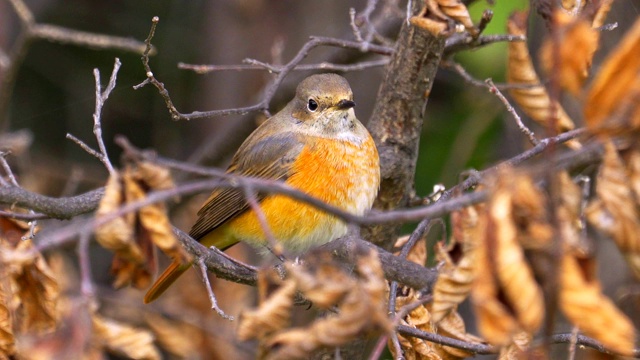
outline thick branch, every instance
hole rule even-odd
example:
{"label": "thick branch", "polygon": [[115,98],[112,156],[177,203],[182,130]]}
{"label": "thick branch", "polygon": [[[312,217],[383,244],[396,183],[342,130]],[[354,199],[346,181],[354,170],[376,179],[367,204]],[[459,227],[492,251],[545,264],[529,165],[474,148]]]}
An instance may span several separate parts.
{"label": "thick branch", "polygon": [[70,219],[78,215],[90,212],[95,210],[100,200],[104,194],[104,188],[97,189],[77,196],[60,198],[54,198],[31,192],[19,187],[13,186],[0,187],[0,203],[15,206],[21,207],[45,214],[53,218],[62,219]]}
{"label": "thick branch", "polygon": [[[368,127],[378,147],[381,163],[381,186],[379,194],[374,205],[375,209],[388,210],[406,206],[413,192],[414,177],[422,125],[422,112],[437,71],[444,48],[444,40],[411,25],[404,23],[400,32],[397,49],[385,71],[385,78],[379,90],[375,107]],[[378,226],[366,230],[363,234],[365,238],[384,248],[388,248],[393,244],[389,241],[399,229],[397,226]],[[413,12],[417,13],[423,2],[415,0]]]}

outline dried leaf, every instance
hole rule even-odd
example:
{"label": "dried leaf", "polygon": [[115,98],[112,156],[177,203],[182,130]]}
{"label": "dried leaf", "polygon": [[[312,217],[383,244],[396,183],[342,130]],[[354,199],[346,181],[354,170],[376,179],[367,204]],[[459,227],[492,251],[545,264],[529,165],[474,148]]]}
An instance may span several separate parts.
{"label": "dried leaf", "polygon": [[102,359],[94,348],[87,346],[90,340],[92,334],[91,327],[91,322],[87,302],[83,300],[79,301],[70,300],[66,297],[60,301],[61,315],[60,325],[52,331],[41,334],[34,334],[24,335],[19,338],[18,347],[18,352],[21,358],[32,360],[79,359]]}
{"label": "dried leaf", "polygon": [[[533,87],[514,89],[510,89],[509,92],[515,101],[529,117],[543,126],[548,127],[555,123],[555,130],[560,133],[571,130],[576,126],[556,100],[553,104],[545,88],[541,83],[533,65],[527,46],[526,42],[509,42],[508,52],[507,79],[508,83],[516,85],[530,85]],[[514,12],[510,17],[507,24],[508,33],[512,35],[526,35],[526,28],[527,12]],[[552,113],[551,109],[552,104],[556,111]],[[576,147],[577,143],[573,143],[572,147]]]}
{"label": "dried leaf", "polygon": [[585,102],[584,114],[587,126],[591,131],[598,133],[604,130],[616,132],[640,129],[640,55],[640,17],[609,55],[601,67],[588,92]]}
{"label": "dried leaf", "polygon": [[473,24],[466,6],[459,0],[427,0],[425,5],[419,14],[410,18],[410,23],[415,26],[426,30],[436,36],[447,36],[459,30],[456,28],[450,28],[450,23],[460,23],[472,36],[476,36],[479,32]]}
{"label": "dried leaf", "polygon": [[[127,214],[108,222],[97,229],[96,236],[99,243],[104,247],[115,252],[111,270],[115,277],[114,286],[118,288],[130,284],[138,288],[147,287],[151,280],[151,274],[155,272],[156,262],[153,245],[157,246],[170,257],[181,262],[188,262],[190,257],[180,245],[172,232],[172,228],[167,216],[166,206],[161,202],[141,207],[137,212]],[[169,189],[173,186],[169,171],[155,165],[144,162],[127,165],[123,174],[117,174],[110,177],[102,200],[97,213],[98,217],[107,216],[127,204],[144,200],[149,191]]]}
{"label": "dried leaf", "polygon": [[204,340],[203,333],[192,326],[184,322],[172,321],[160,315],[149,313],[145,315],[146,322],[152,331],[157,342],[163,349],[182,359],[196,359],[199,355],[199,348]]}
{"label": "dried leaf", "polygon": [[622,354],[630,356],[633,352],[635,337],[635,331],[632,323],[607,297],[602,294],[600,285],[593,273],[594,264],[592,259],[579,259],[571,255],[565,255],[561,263],[560,276],[559,305],[566,317],[588,336],[595,338],[608,348]]}
{"label": "dried leaf", "polygon": [[[422,331],[440,334],[452,338],[472,343],[482,343],[481,339],[467,333],[464,322],[457,312],[451,311],[445,315],[438,324],[432,321],[430,310],[431,305],[423,305],[415,306],[420,300],[416,291],[410,288],[406,292],[402,292],[397,296],[396,305],[396,311],[402,312],[405,307],[409,306],[415,308],[407,313],[405,317],[401,319],[402,323],[408,326],[414,327]],[[474,355],[470,352],[434,343],[413,337],[404,337],[400,335],[398,337],[404,352],[404,356],[408,359],[461,359]],[[389,349],[394,349],[391,345]]]}
{"label": "dried leaf", "polygon": [[436,0],[434,1],[427,1],[428,6],[431,5],[432,11],[441,12],[445,16],[463,25],[468,32],[473,36],[478,35],[478,29],[474,26],[467,8],[460,0]]}
{"label": "dried leaf", "polygon": [[602,165],[597,178],[596,192],[597,198],[589,204],[586,213],[588,221],[596,228],[611,237],[615,242],[625,257],[636,277],[640,278],[640,237],[640,212],[637,205],[638,200],[634,201],[634,193],[629,185],[629,178],[624,165],[612,143],[608,141],[605,145],[605,153]]}
{"label": "dried leaf", "polygon": [[470,293],[475,275],[475,250],[462,251],[462,245],[458,243],[452,242],[447,250],[440,242],[436,249],[438,259],[444,263],[440,269],[438,279],[434,285],[432,311],[433,321],[437,323],[441,320],[449,313],[456,310],[458,305],[464,301]]}
{"label": "dried leaf", "polygon": [[[579,94],[582,88],[584,82],[588,76],[591,67],[593,55],[597,49],[599,40],[599,32],[592,28],[590,23],[586,19],[579,17],[575,18],[558,8],[554,13],[553,20],[558,30],[557,40],[561,46],[557,46],[558,54],[554,54],[553,39],[549,36],[545,39],[540,51],[540,56],[543,67],[547,74],[558,74],[558,81],[560,86],[575,95]],[[554,69],[555,60],[557,55],[558,69]]]}
{"label": "dried leaf", "polygon": [[530,358],[526,356],[528,348],[532,339],[531,334],[525,332],[521,332],[514,335],[512,343],[502,348],[499,355],[498,360],[522,360]]}
{"label": "dried leaf", "polygon": [[[414,246],[410,249],[407,255],[406,260],[410,261],[422,266],[426,265],[427,257],[427,250],[426,243],[425,239],[427,234],[426,235],[426,231],[421,238],[415,242]],[[399,237],[394,245],[394,249],[401,249],[408,241],[411,236],[407,235],[405,236]],[[400,253],[400,250],[394,253],[397,257]]]}
{"label": "dried leaf", "polygon": [[[118,217],[100,226],[96,230],[96,240],[106,249],[116,252],[118,256],[136,263],[143,263],[143,257],[142,251],[134,239],[134,231],[133,226],[134,218],[131,213],[124,216]],[[122,180],[120,174],[116,174],[109,177],[103,197],[96,213],[98,219],[103,216],[107,216],[111,213],[116,211],[125,204],[124,190]]]}
{"label": "dried leaf", "polygon": [[599,0],[599,6],[595,14],[594,18],[592,22],[592,28],[599,28],[604,25],[606,17],[610,10],[613,0]]}
{"label": "dried leaf", "polygon": [[560,195],[560,204],[556,210],[556,214],[558,219],[559,230],[562,236],[563,241],[566,246],[570,248],[577,248],[581,247],[580,241],[581,221],[580,217],[582,202],[582,192],[579,186],[574,183],[566,171],[559,173]]}
{"label": "dried leaf", "polygon": [[0,240],[0,249],[2,253],[3,269],[9,281],[9,287],[5,288],[7,299],[11,299],[6,303],[10,312],[14,315],[17,327],[12,330],[22,333],[30,333],[37,334],[51,330],[56,326],[58,319],[57,305],[60,291],[54,275],[49,268],[43,256],[35,251],[31,240],[21,240],[14,246],[4,240]]}
{"label": "dried leaf", "polygon": [[[282,297],[284,301],[266,300],[261,306],[273,307],[276,302],[290,304],[293,290],[298,289],[307,297],[311,294],[326,306],[329,298],[338,300],[337,313],[314,321],[308,326],[282,330],[269,334],[255,329],[258,325],[268,319],[259,319],[259,315],[264,314],[268,317],[273,314],[259,309],[248,318],[243,315],[243,322],[249,321],[253,324],[244,324],[240,327],[252,329],[247,335],[266,336],[262,339],[269,358],[307,358],[311,352],[322,347],[335,347],[345,344],[362,335],[370,332],[391,331],[391,324],[386,315],[385,298],[386,285],[377,253],[373,250],[359,259],[353,274],[335,264],[330,256],[308,256],[302,266],[287,266],[293,282],[285,282],[286,289],[277,291],[273,296]],[[345,287],[346,293],[340,295],[333,281],[341,277],[330,272],[340,273],[350,279]],[[324,297],[320,296],[323,285],[327,287],[331,295]],[[291,283],[295,283],[295,289],[289,289]],[[309,286],[309,279],[313,279],[313,284]]]}
{"label": "dried leaf", "polygon": [[[511,337],[521,331],[534,332],[541,324],[544,313],[544,304],[542,291],[535,280],[531,269],[525,258],[523,249],[518,242],[518,238],[532,236],[532,227],[529,221],[520,210],[525,209],[532,210],[525,205],[529,199],[535,204],[535,197],[542,197],[533,188],[530,177],[504,171],[497,176],[498,184],[487,205],[487,209],[480,222],[481,243],[477,251],[477,272],[472,291],[472,297],[478,320],[478,327],[482,335],[491,343],[503,345],[510,343]],[[535,243],[533,238],[528,242]],[[543,243],[548,240],[542,239]]]}
{"label": "dried leaf", "polygon": [[92,319],[93,329],[93,340],[99,348],[103,348],[115,354],[128,357],[134,359],[161,359],[160,354],[158,350],[153,343],[154,339],[153,335],[149,332],[140,328],[136,328],[93,313]]}
{"label": "dried leaf", "polygon": [[296,282],[292,280],[288,280],[283,283],[271,296],[263,300],[258,308],[254,310],[248,310],[241,313],[237,333],[239,339],[243,341],[254,338],[263,339],[279,330],[283,329],[290,325],[290,318],[296,292]]}
{"label": "dried leaf", "polygon": [[0,284],[0,358],[3,356],[12,357],[16,355],[15,340],[13,330],[11,314],[6,304],[7,300],[7,291],[5,288],[6,281],[1,281]]}

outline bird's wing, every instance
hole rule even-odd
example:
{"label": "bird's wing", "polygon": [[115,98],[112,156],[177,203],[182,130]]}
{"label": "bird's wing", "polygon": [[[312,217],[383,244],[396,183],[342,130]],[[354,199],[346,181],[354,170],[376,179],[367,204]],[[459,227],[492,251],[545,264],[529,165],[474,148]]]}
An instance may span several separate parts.
{"label": "bird's wing", "polygon": [[[234,157],[228,169],[229,173],[271,180],[284,181],[292,175],[292,165],[304,146],[298,135],[291,133],[281,133],[276,135],[262,137],[256,140],[254,144],[247,146],[248,141],[243,144]],[[199,239],[225,222],[249,209],[243,190],[234,188],[221,188],[214,190],[198,213],[198,219],[191,229],[190,234],[194,239]],[[259,202],[264,198],[265,194],[256,193]]]}

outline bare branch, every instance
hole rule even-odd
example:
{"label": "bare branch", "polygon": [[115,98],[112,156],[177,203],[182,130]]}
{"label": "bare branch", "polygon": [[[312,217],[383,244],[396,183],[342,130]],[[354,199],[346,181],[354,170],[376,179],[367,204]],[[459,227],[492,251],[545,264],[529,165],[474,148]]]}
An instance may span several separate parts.
{"label": "bare branch", "polygon": [[[282,71],[283,66],[272,65],[251,59],[244,59],[247,64],[231,65],[217,65],[195,64],[178,63],[178,68],[193,71],[200,74],[205,74],[211,72],[235,70],[233,71],[254,70],[267,70],[276,73]],[[303,64],[295,66],[292,70],[297,71],[326,70],[340,72],[347,72],[360,71],[376,67],[385,66],[388,62],[388,58],[377,59],[379,60],[365,61],[352,64],[337,64],[325,62],[313,64]]]}
{"label": "bare branch", "polygon": [[[170,97],[169,93],[163,83],[157,80],[154,75],[149,64],[149,56],[148,52],[151,48],[151,42],[152,41],[159,19],[156,15],[152,20],[151,28],[148,36],[145,42],[147,46],[142,58],[143,66],[146,72],[147,78],[141,83],[135,86],[134,89],[139,89],[150,83],[157,88],[167,107],[173,120],[189,120],[201,118],[207,118],[232,115],[240,115],[259,111],[263,112],[266,116],[270,116],[269,109],[270,103],[275,93],[285,78],[308,54],[313,49],[319,46],[331,46],[361,50],[362,43],[332,38],[322,37],[313,37],[301,48],[293,59],[281,67],[270,69],[276,75],[271,84],[267,87],[261,100],[256,104],[244,107],[229,109],[206,111],[205,112],[197,111],[187,114],[182,113],[178,111]],[[388,55],[392,53],[393,49],[384,46],[376,45],[371,45],[367,47],[367,52]],[[261,66],[267,66],[266,64],[260,63]]]}
{"label": "bare branch", "polygon": [[202,259],[197,259],[196,263],[200,270],[201,274],[202,280],[208,293],[212,308],[218,315],[227,320],[232,321],[234,320],[234,317],[226,314],[217,304],[217,300],[213,291],[211,284],[209,280],[207,271],[207,267]]}
{"label": "bare branch", "polygon": [[513,107],[506,98],[495,85],[490,78],[485,80],[485,84],[486,83],[490,92],[496,95],[505,106],[508,112],[513,116],[520,131],[527,136],[529,140],[534,146],[539,144],[539,140],[536,138],[534,133],[530,129],[525,126],[520,117],[517,113]]}

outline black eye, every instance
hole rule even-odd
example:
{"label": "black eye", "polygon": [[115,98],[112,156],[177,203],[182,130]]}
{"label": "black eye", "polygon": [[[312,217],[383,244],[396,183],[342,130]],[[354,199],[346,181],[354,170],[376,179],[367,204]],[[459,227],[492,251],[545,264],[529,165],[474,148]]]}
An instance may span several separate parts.
{"label": "black eye", "polygon": [[308,102],[308,107],[309,111],[314,112],[317,110],[318,106],[317,102],[315,100],[311,99],[309,99]]}

